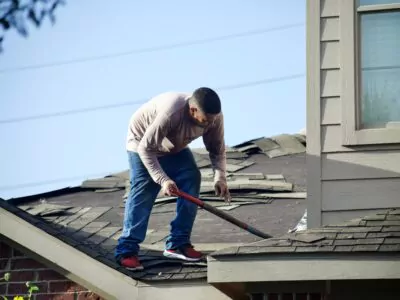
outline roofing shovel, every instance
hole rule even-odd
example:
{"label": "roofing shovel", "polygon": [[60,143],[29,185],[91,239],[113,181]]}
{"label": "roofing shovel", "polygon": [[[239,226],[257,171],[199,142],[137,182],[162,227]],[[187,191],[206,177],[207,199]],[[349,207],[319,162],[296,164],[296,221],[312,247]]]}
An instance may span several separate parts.
{"label": "roofing shovel", "polygon": [[272,238],[272,236],[268,234],[264,233],[257,229],[243,222],[224,212],[208,204],[203,201],[184,192],[178,190],[174,192],[175,195],[183,198],[193,203],[219,217],[245,230],[252,234],[253,234],[264,239]]}

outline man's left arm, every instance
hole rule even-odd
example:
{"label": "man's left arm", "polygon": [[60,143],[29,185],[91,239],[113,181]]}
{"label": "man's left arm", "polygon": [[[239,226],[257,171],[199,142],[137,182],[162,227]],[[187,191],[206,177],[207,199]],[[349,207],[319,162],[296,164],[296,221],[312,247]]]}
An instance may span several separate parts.
{"label": "man's left arm", "polygon": [[[225,197],[226,201],[230,201],[230,197],[226,182],[226,152],[225,148],[224,125],[224,117],[222,111],[216,118],[211,126],[207,130],[203,135],[203,141],[206,148],[209,154],[210,159],[215,173],[214,177],[214,181],[216,185],[220,184],[225,185],[225,191],[221,190],[219,192],[221,196]],[[216,186],[216,188],[222,188],[217,186]]]}

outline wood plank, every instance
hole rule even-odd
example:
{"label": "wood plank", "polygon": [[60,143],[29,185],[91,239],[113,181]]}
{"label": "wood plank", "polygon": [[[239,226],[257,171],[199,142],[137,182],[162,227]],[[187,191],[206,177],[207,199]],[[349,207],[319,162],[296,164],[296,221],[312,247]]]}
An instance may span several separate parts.
{"label": "wood plank", "polygon": [[321,4],[321,17],[328,17],[339,16],[340,9],[339,8],[339,2],[336,0],[322,0],[320,6]]}
{"label": "wood plank", "polygon": [[340,70],[336,69],[333,69],[329,70],[322,70],[321,73],[321,97],[333,97],[340,96]]}
{"label": "wood plank", "polygon": [[322,181],[322,210],[325,211],[351,210],[364,209],[379,209],[396,207],[400,207],[400,200],[399,196],[400,192],[400,178],[391,178],[389,179],[372,179],[329,181]]}
{"label": "wood plank", "polygon": [[339,18],[327,18],[321,20],[321,35],[320,37],[321,41],[336,41],[340,40],[340,27]]}
{"label": "wood plank", "polygon": [[340,97],[330,97],[326,98],[322,98],[321,101],[321,125],[340,125],[341,121],[341,101]]}
{"label": "wood plank", "polygon": [[400,150],[396,150],[392,151],[358,151],[342,153],[331,153],[322,155],[322,180],[330,180],[351,179],[396,178],[400,177]]}
{"label": "wood plank", "polygon": [[330,41],[328,42],[321,42],[321,69],[325,69],[340,68],[340,43],[337,41]]}
{"label": "wood plank", "polygon": [[340,125],[321,125],[321,140],[322,152],[325,153],[349,152],[360,151],[368,151],[389,150],[400,150],[400,144],[382,145],[351,146],[346,147],[342,146],[342,131]]}
{"label": "wood plank", "polygon": [[372,215],[386,211],[388,209],[363,209],[361,210],[337,211],[326,211],[322,212],[322,225],[337,224],[349,221],[350,220],[363,217],[366,216]]}

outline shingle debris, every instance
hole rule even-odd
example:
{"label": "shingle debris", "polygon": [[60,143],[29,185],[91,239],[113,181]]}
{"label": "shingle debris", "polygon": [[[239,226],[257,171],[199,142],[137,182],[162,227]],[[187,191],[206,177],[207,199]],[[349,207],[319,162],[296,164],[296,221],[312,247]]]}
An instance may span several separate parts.
{"label": "shingle debris", "polygon": [[[149,229],[140,254],[140,258],[147,267],[144,271],[138,272],[126,271],[116,264],[113,254],[118,240],[122,232],[121,224],[123,210],[108,202],[107,204],[98,206],[102,199],[118,197],[126,198],[130,189],[129,180],[129,171],[124,171],[111,174],[103,178],[88,179],[81,183],[79,194],[66,195],[68,205],[60,205],[57,195],[53,200],[51,195],[44,196],[49,198],[37,203],[22,202],[21,206],[16,207],[9,204],[0,203],[15,214],[77,249],[133,278],[145,281],[205,279],[207,275],[206,262],[193,263],[166,259],[162,256],[162,252],[146,249],[146,245],[162,245],[169,233],[169,229]],[[197,164],[202,174],[201,198],[217,208],[225,210],[231,210],[247,205],[258,204],[267,205],[282,199],[303,199],[307,196],[305,192],[294,191],[293,184],[278,172],[285,167],[285,161],[274,164],[276,173],[266,174],[256,165],[257,172],[248,171],[254,166],[258,156],[253,160],[252,156],[255,152],[261,156],[266,153],[266,160],[288,153],[294,153],[301,150],[293,144],[297,139],[301,145],[305,143],[305,139],[293,134],[289,141],[284,142],[285,136],[267,139],[262,138],[247,142],[246,146],[227,147],[228,180],[231,193],[233,198],[231,205],[226,205],[223,200],[215,196],[213,185],[213,172],[207,152],[203,149],[192,149]],[[160,193],[153,208],[153,214],[160,214],[176,211],[176,197],[166,197]],[[92,200],[94,192],[99,193],[95,203],[78,201],[80,197]],[[223,236],[230,235],[233,231],[230,227]],[[261,148],[254,142],[264,140]],[[76,196],[78,202],[71,202]],[[205,221],[199,217],[198,222]],[[71,203],[79,203],[70,207]],[[111,218],[112,213],[117,216]],[[267,147],[268,142],[272,148]]]}
{"label": "shingle debris", "polygon": [[353,253],[368,252],[400,252],[400,209],[390,209],[385,212],[361,218],[354,219],[344,223],[324,226],[320,228],[308,229],[298,232],[289,234],[279,237],[248,244],[239,247],[229,248],[214,252],[210,256],[224,256],[254,254],[282,253],[283,252],[296,253],[313,252],[320,253],[325,252],[338,253],[349,252]]}
{"label": "shingle debris", "polygon": [[[287,182],[282,174],[266,174],[258,172],[252,173],[241,172],[254,164],[249,155],[256,153],[264,153],[270,158],[305,152],[306,139],[305,135],[299,134],[282,134],[267,138],[264,137],[251,140],[235,146],[226,148],[227,162],[227,175],[232,196],[242,196],[246,190],[257,190],[258,192],[271,193],[270,198],[305,198],[305,194],[300,194],[292,193],[293,189],[293,185]],[[125,170],[117,173],[111,174],[103,178],[89,179],[82,182],[81,188],[95,189],[96,192],[113,192],[120,189],[125,190],[123,197],[126,201],[130,190],[129,171]],[[192,150],[196,163],[202,174],[201,196],[208,196],[214,192],[213,181],[214,172],[212,168],[210,159],[207,152],[204,148],[193,148]],[[280,196],[271,194],[277,192],[290,192]],[[265,199],[266,195],[258,197],[254,196],[253,199]],[[157,199],[162,199],[166,198],[160,193]],[[170,199],[174,201],[175,197]]]}

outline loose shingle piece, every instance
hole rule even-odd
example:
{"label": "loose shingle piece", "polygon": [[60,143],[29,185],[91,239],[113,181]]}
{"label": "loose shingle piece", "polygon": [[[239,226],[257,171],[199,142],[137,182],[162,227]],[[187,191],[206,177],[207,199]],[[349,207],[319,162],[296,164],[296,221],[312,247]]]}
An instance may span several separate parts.
{"label": "loose shingle piece", "polygon": [[231,147],[241,152],[248,153],[261,152],[265,154],[271,158],[288,155],[302,153],[306,152],[306,137],[301,134],[283,134],[267,138],[260,138],[256,139]]}
{"label": "loose shingle piece", "polygon": [[55,204],[42,203],[40,204],[27,210],[31,215],[40,216],[44,217],[47,216],[57,216],[64,215],[67,211],[67,210],[71,208],[70,206],[55,205]]}
{"label": "loose shingle piece", "polygon": [[263,254],[289,252],[294,254],[308,252],[322,253],[326,252],[337,253],[349,252],[351,253],[372,252],[387,253],[400,252],[400,216],[398,209],[391,209],[386,212],[355,219],[341,224],[327,225],[323,227],[319,228],[308,229],[278,237],[243,245],[238,248],[225,249],[212,253],[211,256],[243,255],[252,254]]}

